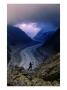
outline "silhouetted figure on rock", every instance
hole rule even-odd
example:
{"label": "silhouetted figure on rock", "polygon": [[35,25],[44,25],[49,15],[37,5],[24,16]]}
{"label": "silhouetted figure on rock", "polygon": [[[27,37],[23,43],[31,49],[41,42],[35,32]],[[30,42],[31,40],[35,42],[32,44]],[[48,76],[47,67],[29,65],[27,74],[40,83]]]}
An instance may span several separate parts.
{"label": "silhouetted figure on rock", "polygon": [[30,61],[28,70],[32,70],[32,65],[33,65]]}

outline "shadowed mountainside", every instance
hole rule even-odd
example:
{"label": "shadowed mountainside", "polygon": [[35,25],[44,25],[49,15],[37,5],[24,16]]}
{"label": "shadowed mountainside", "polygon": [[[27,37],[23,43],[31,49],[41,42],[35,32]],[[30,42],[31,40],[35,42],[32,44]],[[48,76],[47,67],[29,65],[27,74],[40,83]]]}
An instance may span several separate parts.
{"label": "shadowed mountainside", "polygon": [[54,34],[49,38],[48,38],[46,42],[44,42],[42,46],[39,48],[37,49],[42,52],[45,51],[51,54],[56,54],[54,53],[60,52],[60,29],[58,28]]}
{"label": "shadowed mountainside", "polygon": [[55,31],[44,32],[46,31],[43,29],[41,30],[40,31],[34,38],[34,40],[36,40],[42,42],[46,42],[48,38],[49,39],[55,32]]}
{"label": "shadowed mountainside", "polygon": [[9,45],[14,45],[18,44],[16,45],[21,44],[26,44],[32,41],[33,40],[24,33],[26,32],[24,32],[20,29],[16,27],[8,25],[7,28],[7,41]]}

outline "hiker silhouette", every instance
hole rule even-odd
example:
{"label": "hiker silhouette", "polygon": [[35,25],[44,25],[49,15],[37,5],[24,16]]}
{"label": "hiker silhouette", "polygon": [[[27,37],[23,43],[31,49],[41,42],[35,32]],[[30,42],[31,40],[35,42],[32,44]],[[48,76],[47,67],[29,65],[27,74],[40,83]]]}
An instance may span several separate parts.
{"label": "hiker silhouette", "polygon": [[32,70],[32,65],[33,65],[30,61],[28,70]]}

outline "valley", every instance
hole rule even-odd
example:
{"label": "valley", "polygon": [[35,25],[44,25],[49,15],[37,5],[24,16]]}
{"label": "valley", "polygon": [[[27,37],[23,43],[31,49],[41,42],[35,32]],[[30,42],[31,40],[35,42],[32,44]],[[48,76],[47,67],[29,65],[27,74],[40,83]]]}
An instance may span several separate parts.
{"label": "valley", "polygon": [[[22,31],[20,32],[18,31],[15,32],[13,29],[14,27],[10,27],[12,28],[11,30],[13,30],[11,34],[10,31],[8,34],[14,35],[12,34],[16,35],[12,37],[14,38],[13,40],[10,36],[8,42],[8,58],[7,62],[8,60],[7,69],[7,85],[10,86],[59,86],[60,84],[60,44],[59,39],[60,41],[59,30],[61,29],[57,29],[55,33],[49,36],[45,36],[49,38],[46,39],[46,42],[44,38],[43,42],[38,42],[36,39],[35,41],[31,39]],[[30,65],[30,63],[32,64],[31,69],[29,69]],[[19,29],[17,28],[15,29],[17,30]],[[21,33],[21,36],[20,34]],[[21,38],[23,39],[20,39]]]}

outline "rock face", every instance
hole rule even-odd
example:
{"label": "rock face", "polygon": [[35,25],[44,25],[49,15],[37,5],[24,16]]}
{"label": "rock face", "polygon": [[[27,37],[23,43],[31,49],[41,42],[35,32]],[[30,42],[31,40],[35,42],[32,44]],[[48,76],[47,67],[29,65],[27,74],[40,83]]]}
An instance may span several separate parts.
{"label": "rock face", "polygon": [[41,64],[36,68],[35,69],[30,71],[31,70],[26,70],[22,67],[14,66],[10,66],[7,71],[8,71],[7,76],[7,85],[10,86],[59,86],[60,84],[60,57],[59,53],[58,53],[54,55],[49,58]]}

